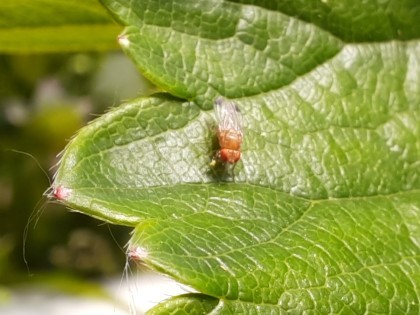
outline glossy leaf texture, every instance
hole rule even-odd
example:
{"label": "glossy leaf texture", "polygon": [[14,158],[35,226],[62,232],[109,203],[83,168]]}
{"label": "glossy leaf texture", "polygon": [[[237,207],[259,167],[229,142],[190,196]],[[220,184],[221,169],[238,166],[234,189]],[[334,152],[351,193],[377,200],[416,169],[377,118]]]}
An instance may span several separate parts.
{"label": "glossy leaf texture", "polygon": [[86,0],[82,1],[72,0],[1,0],[0,5],[0,53],[47,53],[89,51],[102,51],[118,49],[115,38],[121,28],[109,16],[97,0]]}
{"label": "glossy leaf texture", "polygon": [[[127,25],[119,39],[124,49],[146,76],[173,96],[164,93],[130,101],[104,115],[80,131],[65,150],[54,184],[55,195],[71,208],[113,223],[136,226],[128,250],[131,257],[201,292],[175,297],[151,310],[151,314],[172,314],[207,313],[217,314],[306,313],[365,313],[398,314],[419,313],[420,253],[420,167],[420,50],[419,3],[402,1],[398,10],[389,10],[397,3],[391,0],[386,7],[374,1],[362,1],[368,6],[360,10],[346,1],[340,3],[297,1],[286,10],[289,1],[250,1],[234,2],[212,1],[102,1],[119,21]],[[234,99],[243,114],[245,134],[241,160],[234,170],[236,177],[216,171],[208,165],[217,149],[216,124],[212,104],[217,94]],[[320,17],[329,15],[330,24]]]}

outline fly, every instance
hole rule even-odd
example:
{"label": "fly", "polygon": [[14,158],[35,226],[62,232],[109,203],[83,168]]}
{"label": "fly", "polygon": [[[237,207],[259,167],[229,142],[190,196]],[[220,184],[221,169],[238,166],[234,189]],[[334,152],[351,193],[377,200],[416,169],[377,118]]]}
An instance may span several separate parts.
{"label": "fly", "polygon": [[217,152],[211,163],[213,167],[217,162],[226,163],[235,166],[241,157],[241,151],[240,151],[243,139],[243,133],[242,116],[239,108],[235,102],[219,97],[216,100],[214,105],[216,118],[218,123],[217,131],[217,135],[219,142],[220,149]]}

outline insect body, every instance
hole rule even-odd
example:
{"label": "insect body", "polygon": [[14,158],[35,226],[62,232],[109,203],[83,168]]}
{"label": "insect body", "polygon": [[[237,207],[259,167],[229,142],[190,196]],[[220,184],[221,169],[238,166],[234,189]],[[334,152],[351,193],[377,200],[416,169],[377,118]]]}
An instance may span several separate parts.
{"label": "insect body", "polygon": [[238,162],[241,156],[240,148],[241,148],[243,138],[242,125],[242,118],[240,110],[235,102],[220,97],[215,100],[215,112],[218,123],[217,133],[220,149],[217,153],[212,163],[216,163],[215,159],[225,163],[234,164]]}

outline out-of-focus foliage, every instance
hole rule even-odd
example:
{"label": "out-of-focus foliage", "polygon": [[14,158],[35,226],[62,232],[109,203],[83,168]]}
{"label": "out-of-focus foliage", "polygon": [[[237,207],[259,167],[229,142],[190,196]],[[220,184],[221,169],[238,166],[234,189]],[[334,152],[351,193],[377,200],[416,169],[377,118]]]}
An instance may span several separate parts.
{"label": "out-of-focus foliage", "polygon": [[126,243],[129,231],[123,227],[109,226],[91,218],[77,214],[69,214],[64,207],[52,202],[43,194],[47,193],[61,152],[80,127],[122,100],[149,93],[151,85],[137,73],[130,61],[120,53],[113,52],[118,49],[116,38],[121,28],[96,0],[0,0],[0,303],[10,301],[14,291],[9,290],[9,285],[34,283],[73,293],[84,293],[98,290],[98,285],[86,286],[83,279],[116,274],[120,276],[125,264],[125,253],[121,246]]}
{"label": "out-of-focus foliage", "polygon": [[118,48],[115,39],[120,29],[118,25],[114,22],[96,0],[1,0],[0,5],[0,53],[23,53],[48,52],[106,51]]}
{"label": "out-of-focus foliage", "polygon": [[[65,146],[74,133],[89,120],[102,113],[112,104],[141,93],[147,93],[151,85],[139,76],[128,59],[119,53],[103,54],[91,54],[29,55],[0,55],[0,166],[0,279],[3,284],[29,280],[27,268],[23,260],[25,254],[30,272],[36,276],[49,270],[69,272],[75,275],[88,276],[120,274],[126,257],[116,243],[124,245],[128,237],[127,228],[104,225],[94,219],[77,214],[69,214],[64,207],[51,202],[43,195],[48,189],[58,161],[57,155]],[[23,248],[23,240],[26,226],[31,215],[33,219],[30,223],[25,248]],[[116,240],[112,239],[111,231]]]}

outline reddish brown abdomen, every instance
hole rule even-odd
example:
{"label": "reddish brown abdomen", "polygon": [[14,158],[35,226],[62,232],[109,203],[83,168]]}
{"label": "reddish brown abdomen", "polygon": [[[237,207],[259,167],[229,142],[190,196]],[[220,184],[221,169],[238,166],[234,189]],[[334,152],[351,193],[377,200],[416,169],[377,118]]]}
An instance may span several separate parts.
{"label": "reddish brown abdomen", "polygon": [[241,146],[242,140],[242,134],[234,130],[227,130],[225,131],[219,131],[218,133],[218,137],[220,146],[222,149],[239,150]]}
{"label": "reddish brown abdomen", "polygon": [[241,152],[240,151],[223,148],[223,149],[220,150],[220,158],[224,161],[231,164],[238,162],[241,156]]}

